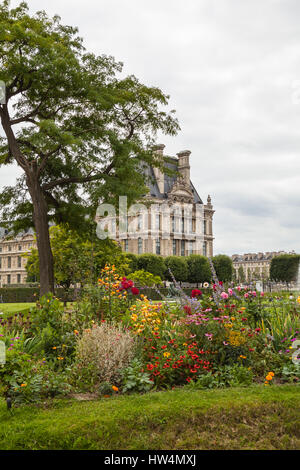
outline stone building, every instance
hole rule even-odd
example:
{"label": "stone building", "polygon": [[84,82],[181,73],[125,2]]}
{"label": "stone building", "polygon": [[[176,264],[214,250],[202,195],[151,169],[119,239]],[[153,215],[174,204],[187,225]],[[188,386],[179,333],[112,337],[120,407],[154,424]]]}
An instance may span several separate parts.
{"label": "stone building", "polygon": [[[268,280],[270,275],[270,270],[271,262],[274,257],[283,254],[287,253],[283,251],[277,251],[279,252],[253,253],[249,253],[241,255],[237,254],[232,255],[232,260],[236,278],[241,282],[247,282],[255,280]],[[290,253],[295,255],[295,252]]]}
{"label": "stone building", "polygon": [[[190,178],[190,150],[178,152],[177,157],[167,157],[166,167],[174,173],[170,175],[154,167],[144,168],[147,177],[149,192],[141,202],[143,207],[135,207],[134,216],[131,210],[128,211],[125,229],[115,223],[116,237],[124,251],[137,254],[148,253],[153,253],[165,256],[173,255],[184,256],[191,254],[201,254],[207,256],[213,256],[213,216],[214,212],[210,196],[208,196],[206,204],[204,204]],[[164,159],[163,151],[165,146],[161,144],[156,146],[154,150],[159,158]]]}
{"label": "stone building", "polygon": [[0,229],[0,287],[12,284],[22,284],[26,283],[27,273],[25,268],[27,260],[22,255],[30,251],[33,246],[35,246],[34,234],[32,230],[20,234],[14,238],[10,238],[6,230]]}

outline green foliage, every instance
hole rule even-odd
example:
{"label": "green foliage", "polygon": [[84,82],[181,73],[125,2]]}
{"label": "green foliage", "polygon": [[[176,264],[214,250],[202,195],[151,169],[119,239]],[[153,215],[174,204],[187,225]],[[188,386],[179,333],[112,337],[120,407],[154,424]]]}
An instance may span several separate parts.
{"label": "green foliage", "polygon": [[126,253],[126,257],[128,261],[128,269],[127,267],[128,272],[126,274],[137,271],[138,269],[138,255],[136,255],[132,253]]}
{"label": "green foliage", "polygon": [[170,281],[174,280],[173,279],[171,273],[172,273],[176,280],[176,281],[183,282],[187,280],[188,278],[188,265],[185,257],[175,256],[169,256],[165,258],[165,263],[166,267],[165,278]]}
{"label": "green foliage", "polygon": [[230,281],[232,280],[233,272],[233,267],[232,260],[229,256],[223,255],[219,254],[221,255],[214,256],[212,259],[213,264],[219,281],[225,282]]}
{"label": "green foliage", "polygon": [[138,264],[138,270],[143,270],[147,272],[149,272],[156,276],[161,276],[159,277],[164,278],[165,266],[164,258],[161,256],[149,253],[145,253],[138,256],[137,260]]}
{"label": "green foliage", "polygon": [[[126,255],[117,244],[117,243],[109,239],[101,240],[94,235],[90,234],[89,238],[79,234],[65,225],[59,225],[50,227],[50,240],[54,263],[54,274],[56,284],[69,290],[71,284],[80,283],[80,284],[95,283],[99,273],[106,263],[113,264],[117,267],[120,273],[125,273],[129,260]],[[27,256],[28,260],[26,266],[29,279],[39,279],[39,260],[37,248],[33,248]]]}
{"label": "green foliage", "polygon": [[144,393],[149,391],[153,387],[153,383],[150,379],[149,374],[143,371],[143,363],[139,359],[136,358],[132,360],[129,366],[122,371],[122,383],[123,385],[122,390],[124,393],[129,392],[135,392]]}
{"label": "green foliage", "polygon": [[40,337],[40,352],[46,356],[47,358],[56,360],[59,357],[65,360],[67,356],[71,356],[75,348],[74,326],[71,320],[64,317],[64,308],[61,302],[51,294],[44,296],[37,302],[36,307],[31,309],[30,314],[31,325],[29,334],[30,334]]}
{"label": "green foliage", "polygon": [[98,393],[101,395],[112,395],[113,393],[112,385],[108,382],[101,382],[98,388]]}
{"label": "green foliage", "polygon": [[130,280],[134,281],[134,284],[139,287],[151,287],[157,285],[161,285],[162,283],[160,276],[155,276],[151,273],[147,272],[143,270],[139,270],[129,274],[128,277]]}
{"label": "green foliage", "polygon": [[297,276],[300,259],[300,255],[284,254],[275,257],[271,260],[270,273],[270,277],[272,280],[284,282],[290,282],[296,280]]}
{"label": "green foliage", "polygon": [[222,368],[218,368],[215,373],[209,372],[205,375],[201,375],[196,381],[191,383],[187,385],[187,388],[195,389],[216,388],[230,387],[241,386],[250,386],[253,382],[253,372],[248,368],[236,364],[232,366],[223,366]]}
{"label": "green foliage", "polygon": [[190,255],[186,258],[188,269],[188,276],[187,280],[191,283],[196,283],[211,282],[211,272],[208,260],[205,256],[199,255]]}

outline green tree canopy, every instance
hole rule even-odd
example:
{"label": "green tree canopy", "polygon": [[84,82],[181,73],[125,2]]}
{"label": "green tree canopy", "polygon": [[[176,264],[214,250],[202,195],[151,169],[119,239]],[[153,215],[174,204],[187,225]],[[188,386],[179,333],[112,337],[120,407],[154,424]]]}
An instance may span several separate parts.
{"label": "green tree canopy", "polygon": [[187,262],[185,257],[175,256],[169,256],[165,258],[165,264],[166,268],[165,277],[167,280],[172,281],[172,277],[169,271],[169,268],[177,282],[178,281],[183,281],[181,282],[187,281],[188,275],[188,267]]}
{"label": "green tree canopy", "polygon": [[208,260],[205,256],[194,254],[196,255],[189,255],[186,259],[188,267],[188,282],[193,283],[197,283],[210,282],[212,277],[212,276]]}
{"label": "green tree canopy", "polygon": [[[56,224],[66,223],[77,230],[90,230],[99,201],[115,203],[119,195],[127,195],[129,204],[146,193],[145,176],[141,169],[146,164],[163,167],[163,163],[152,150],[157,131],[174,136],[180,127],[172,112],[163,111],[169,97],[156,87],[145,86],[135,76],[121,77],[122,64],[105,55],[98,56],[86,51],[75,27],[62,25],[58,15],[50,19],[44,11],[30,16],[27,4],[23,2],[16,8],[10,10],[8,0],[4,0],[0,6],[0,78],[6,85],[6,102],[0,105],[0,118],[5,137],[0,139],[0,164],[5,165],[17,162],[23,173],[14,186],[4,188],[0,196],[0,213],[2,224],[16,232],[33,225],[36,233],[40,275],[41,295],[54,289],[54,274],[49,232],[49,220]],[[90,216],[90,223],[85,219],[86,214]]]}
{"label": "green tree canopy", "polygon": [[218,279],[223,282],[230,281],[232,280],[233,272],[233,265],[232,260],[229,256],[220,254],[213,257],[212,260]]}
{"label": "green tree canopy", "polygon": [[279,281],[288,283],[297,279],[298,269],[299,267],[300,255],[287,254],[283,254],[273,258],[271,261],[270,272],[270,279],[275,281]]}
{"label": "green tree canopy", "polygon": [[[50,240],[54,263],[54,275],[56,285],[69,288],[71,284],[80,283],[80,284],[95,283],[101,270],[107,264],[115,264],[120,274],[124,274],[128,266],[129,261],[118,245],[114,242],[108,239],[104,240],[99,240],[96,236],[92,239],[83,238],[76,231],[72,230],[65,226],[54,226],[50,228]],[[37,248],[33,248],[27,256],[27,261],[26,268],[28,276],[27,280],[40,279],[38,253]]]}
{"label": "green tree canopy", "polygon": [[160,276],[160,278],[164,278],[165,269],[165,265],[164,258],[161,256],[155,254],[149,253],[143,253],[145,254],[138,255],[137,259],[138,263],[138,270],[143,270],[147,272],[151,273],[156,276]]}

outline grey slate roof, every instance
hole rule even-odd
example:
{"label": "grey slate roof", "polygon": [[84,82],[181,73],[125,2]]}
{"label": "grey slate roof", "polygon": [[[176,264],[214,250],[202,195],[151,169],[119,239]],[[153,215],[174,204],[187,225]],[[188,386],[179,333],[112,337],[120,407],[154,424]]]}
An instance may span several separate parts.
{"label": "grey slate roof", "polygon": [[[160,199],[168,199],[168,194],[171,190],[176,180],[176,176],[171,176],[164,173],[164,193],[161,193],[158,187],[155,177],[154,172],[152,167],[148,167],[144,170],[149,179],[149,184],[148,182],[149,190],[149,194],[153,197]],[[194,196],[194,203],[204,204],[201,199],[192,182],[190,180],[191,190]],[[165,166],[171,170],[177,170],[178,162],[177,158],[170,158],[170,162],[166,162]]]}

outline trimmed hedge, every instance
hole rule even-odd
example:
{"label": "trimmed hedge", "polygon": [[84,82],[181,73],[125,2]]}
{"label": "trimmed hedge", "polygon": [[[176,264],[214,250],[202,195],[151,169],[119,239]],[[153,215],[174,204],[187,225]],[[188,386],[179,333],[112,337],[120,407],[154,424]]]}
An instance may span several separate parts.
{"label": "trimmed hedge", "polygon": [[[6,288],[0,288],[0,297],[3,303],[18,303],[35,302],[39,297],[40,293],[39,288],[27,287],[16,287],[18,288],[11,287]],[[75,297],[75,293],[72,288],[67,295],[63,288],[56,288],[55,294],[60,300],[65,301],[73,301]]]}

